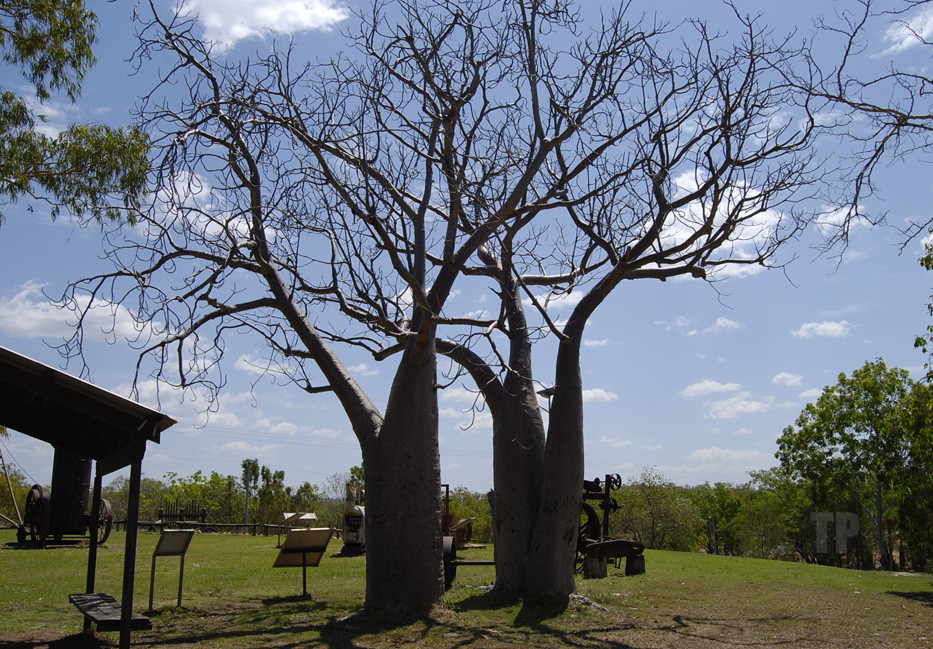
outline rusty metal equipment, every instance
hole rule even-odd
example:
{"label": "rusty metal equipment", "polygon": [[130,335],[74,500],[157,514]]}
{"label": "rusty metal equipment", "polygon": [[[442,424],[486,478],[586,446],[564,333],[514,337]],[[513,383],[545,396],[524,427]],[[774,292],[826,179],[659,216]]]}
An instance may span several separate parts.
{"label": "rusty metal equipment", "polygon": [[[575,568],[579,572],[583,572],[589,576],[605,576],[597,567],[594,572],[586,573],[595,569],[588,566],[593,563],[604,568],[606,560],[613,559],[619,568],[622,557],[626,559],[625,574],[631,575],[644,573],[644,545],[638,542],[610,538],[609,533],[610,514],[619,509],[618,501],[612,497],[611,492],[622,487],[621,477],[617,474],[607,474],[603,483],[597,478],[591,481],[584,480],[582,511],[583,517],[578,534]],[[595,501],[602,512],[602,520],[597,510],[587,501]]]}
{"label": "rusty metal equipment", "polygon": [[444,512],[442,516],[443,554],[445,590],[450,589],[456,576],[457,566],[494,565],[495,561],[483,560],[466,560],[457,558],[457,550],[468,547],[472,539],[472,523],[474,518],[466,518],[455,522],[455,518],[450,512],[450,487],[448,483],[441,486],[445,489],[444,502]]}
{"label": "rusty metal equipment", "polygon": [[365,551],[365,491],[362,485],[356,485],[352,483],[346,483],[346,490],[344,516],[343,545],[342,554],[352,555],[361,554]]}
{"label": "rusty metal equipment", "polygon": [[99,544],[105,542],[111,532],[113,521],[113,510],[107,499],[101,499],[98,525],[91,526],[89,508],[92,460],[67,450],[56,447],[53,465],[52,488],[51,493],[39,484],[33,485],[26,498],[22,524],[17,529],[17,539],[22,545],[28,539],[37,544],[44,546],[50,536],[57,542],[61,542],[64,536],[84,536],[92,526],[97,530]]}

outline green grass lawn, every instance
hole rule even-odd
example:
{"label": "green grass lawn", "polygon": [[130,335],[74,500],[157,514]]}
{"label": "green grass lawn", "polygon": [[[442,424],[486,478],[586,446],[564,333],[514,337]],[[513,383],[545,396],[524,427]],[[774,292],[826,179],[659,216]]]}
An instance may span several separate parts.
{"label": "green grass lawn", "polygon": [[[365,558],[337,556],[341,542],[334,542],[319,568],[308,568],[308,598],[302,598],[301,568],[271,568],[276,552],[276,537],[197,534],[186,557],[183,607],[176,607],[179,559],[158,558],[152,631],[134,633],[133,644],[139,647],[392,647],[396,646],[457,647],[723,647],[788,645],[794,647],[933,647],[933,576],[844,570],[828,567],[686,553],[647,552],[647,574],[628,578],[612,566],[606,579],[578,581],[578,594],[567,609],[540,602],[505,601],[487,590],[494,577],[492,567],[460,566],[445,609],[427,620],[404,624],[353,617],[363,604]],[[24,550],[0,545],[0,647],[111,646],[118,634],[100,633],[92,640],[81,638],[81,614],[68,602],[68,594],[85,591],[87,548]],[[100,551],[97,589],[120,597],[124,536],[116,532]],[[140,534],[134,608],[143,612],[148,605],[152,553],[158,534]],[[460,551],[461,558],[491,558],[491,548]],[[0,544],[14,540],[13,532],[2,531]]]}

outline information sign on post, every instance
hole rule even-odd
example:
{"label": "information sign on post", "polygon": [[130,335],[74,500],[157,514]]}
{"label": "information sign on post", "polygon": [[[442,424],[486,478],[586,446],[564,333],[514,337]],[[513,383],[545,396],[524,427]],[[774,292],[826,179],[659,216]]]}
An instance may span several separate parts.
{"label": "information sign on post", "polygon": [[182,601],[184,562],[186,553],[194,533],[194,529],[184,529],[178,530],[164,529],[153,553],[149,605],[149,611],[153,610],[154,585],[156,561],[156,557],[180,556],[180,569],[177,604],[180,608]]}
{"label": "information sign on post", "polygon": [[317,567],[322,559],[333,534],[333,528],[319,528],[301,529],[295,528],[288,531],[286,538],[272,567],[302,567],[303,581],[303,596],[307,596],[307,587],[306,570],[308,566]]}

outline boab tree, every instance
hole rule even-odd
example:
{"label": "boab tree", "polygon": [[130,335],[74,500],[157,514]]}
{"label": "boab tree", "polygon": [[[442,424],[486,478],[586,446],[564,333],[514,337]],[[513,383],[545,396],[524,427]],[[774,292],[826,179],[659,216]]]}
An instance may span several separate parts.
{"label": "boab tree", "polygon": [[[582,385],[579,354],[586,320],[624,279],[705,276],[720,265],[773,263],[774,255],[808,220],[792,209],[816,164],[809,148],[813,131],[805,109],[786,120],[795,98],[776,72],[794,58],[785,43],[770,44],[753,21],[743,21],[745,39],[730,47],[694,24],[691,44],[664,56],[660,50],[675,38],[651,24],[629,24],[621,14],[608,17],[590,33],[566,1],[375,3],[348,53],[323,66],[295,66],[292,50],[241,63],[215,61],[184,19],[163,20],[153,11],[142,32],[141,58],[169,56],[173,62],[159,89],[146,98],[139,114],[155,145],[159,192],[136,237],[109,239],[116,271],[78,282],[70,291],[132,306],[147,335],[140,363],[152,358],[155,375],[216,394],[223,382],[225,338],[238,331],[264,339],[270,368],[312,394],[331,390],[342,403],[363,450],[368,502],[367,607],[422,612],[442,600],[436,352],[448,354],[472,374],[495,415],[497,584],[508,593],[566,595],[573,591],[573,561],[583,470]],[[376,407],[340,359],[344,348],[365,349],[379,359],[399,358],[385,410]],[[546,432],[531,370],[532,341],[550,332],[559,339],[555,394]],[[495,289],[501,297],[499,313],[486,318],[454,312],[454,283],[460,291]],[[586,291],[568,321],[560,326],[547,317],[547,301],[572,289]],[[526,301],[544,318],[527,320]],[[168,87],[185,89],[184,97],[161,91]]]}
{"label": "boab tree", "polygon": [[[791,67],[802,60],[802,53],[764,33],[756,20],[734,16],[744,35],[733,44],[711,36],[701,23],[692,23],[682,36],[680,48],[663,56],[657,43],[613,85],[612,110],[600,113],[583,138],[557,145],[548,185],[561,188],[563,219],[536,219],[533,229],[506,223],[484,254],[484,273],[495,281],[502,300],[501,316],[493,329],[505,333],[506,343],[487,336],[503,369],[487,360],[469,335],[444,342],[439,349],[454,356],[473,376],[494,418],[497,585],[509,592],[566,596],[574,589],[573,566],[583,475],[583,389],[579,358],[586,322],[625,280],[685,277],[710,281],[743,270],[781,265],[780,250],[818,216],[812,199],[820,193],[820,166],[814,147],[817,130],[807,108],[807,97],[785,81]],[[532,339],[547,332],[558,338],[553,391],[546,433],[532,381]],[[541,66],[536,76],[537,96],[559,105],[565,93],[564,77]],[[548,316],[548,303],[575,291],[581,295],[563,324]],[[576,160],[596,160],[582,173]]]}
{"label": "boab tree", "polygon": [[[489,328],[496,320],[453,315],[449,298],[458,277],[485,272],[489,242],[509,225],[518,231],[547,212],[567,206],[567,195],[551,168],[572,163],[576,170],[564,180],[588,173],[619,134],[599,132],[606,115],[619,110],[615,89],[645,61],[649,34],[615,21],[613,28],[565,51],[578,70],[549,69],[553,53],[538,41],[563,26],[562,37],[573,25],[564,2],[377,3],[364,18],[352,51],[325,66],[294,66],[292,50],[241,63],[216,61],[185,18],[162,19],[151,4],[141,32],[140,60],[169,57],[162,83],[141,103],[140,120],[153,139],[158,194],[135,232],[114,232],[107,241],[116,270],[74,283],[63,301],[88,305],[105,301],[131,305],[145,335],[137,377],[150,370],[156,377],[216,395],[223,383],[225,338],[247,331],[265,340],[270,369],[312,394],[331,390],[343,406],[362,448],[367,490],[367,608],[421,613],[443,600],[440,525],[436,345],[439,327]],[[387,403],[382,412],[352,377],[341,357],[344,348],[367,350],[380,360],[401,352]],[[538,96],[542,74],[554,82],[566,73],[561,94]],[[79,328],[69,351],[81,349]],[[560,148],[576,138],[586,143]]]}

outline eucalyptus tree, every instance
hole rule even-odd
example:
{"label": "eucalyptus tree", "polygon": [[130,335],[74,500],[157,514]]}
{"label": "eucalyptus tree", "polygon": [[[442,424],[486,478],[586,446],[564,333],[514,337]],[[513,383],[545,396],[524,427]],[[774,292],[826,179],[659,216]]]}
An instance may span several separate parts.
{"label": "eucalyptus tree", "polygon": [[[902,480],[911,457],[930,447],[925,415],[919,418],[912,414],[909,401],[914,385],[906,370],[889,367],[879,358],[848,374],[841,373],[835,385],[826,387],[818,399],[804,408],[794,426],[788,426],[778,440],[778,458],[789,475],[819,484],[836,484],[852,496],[873,523],[882,568],[890,568],[890,559],[884,539],[885,518],[896,504],[896,495],[910,487]],[[923,404],[926,413],[929,405]]]}
{"label": "eucalyptus tree", "polygon": [[116,219],[128,218],[140,204],[146,192],[147,140],[140,131],[130,128],[116,128],[99,124],[74,124],[51,136],[39,128],[42,121],[41,103],[60,91],[73,102],[80,96],[83,79],[94,62],[93,47],[96,41],[97,16],[80,0],[0,0],[0,50],[5,64],[17,69],[40,104],[38,110],[26,99],[7,87],[0,88],[0,200],[12,204],[25,197],[50,203],[53,218],[63,208],[77,216]]}

